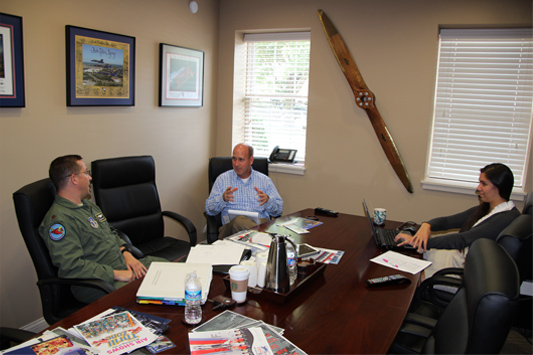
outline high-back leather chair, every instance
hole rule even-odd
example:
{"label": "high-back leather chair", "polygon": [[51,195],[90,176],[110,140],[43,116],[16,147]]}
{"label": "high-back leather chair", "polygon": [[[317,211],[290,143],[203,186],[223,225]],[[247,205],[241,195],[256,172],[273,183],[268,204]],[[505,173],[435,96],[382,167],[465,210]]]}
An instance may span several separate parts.
{"label": "high-back leather chair", "polygon": [[524,214],[533,215],[533,192],[529,192],[526,198],[523,209],[522,213]]}
{"label": "high-back leather chair", "polygon": [[532,270],[533,266],[532,261],[532,240],[533,216],[527,214],[523,214],[518,217],[506,228],[501,232],[496,241],[499,244],[507,251],[516,264],[518,268],[520,276],[520,283],[526,279],[532,279]]}
{"label": "high-back leather chair", "polygon": [[[155,181],[155,163],[152,156],[132,156],[98,160],[92,162],[92,183],[96,202],[111,225],[126,234],[134,245],[145,255],[157,256],[172,261],[188,254],[190,247],[196,245],[197,239],[197,231],[193,223],[187,218],[175,212],[161,210],[160,201]],[[168,217],[177,222],[184,227],[189,237],[189,242],[164,235],[164,217]]]}
{"label": "high-back leather chair", "polygon": [[[233,169],[232,162],[232,157],[214,157],[209,160],[208,173],[209,194],[216,180],[219,175],[229,170]],[[204,211],[207,221],[207,239],[208,243],[212,243],[218,239],[219,232],[218,231],[222,224],[221,214],[214,216],[209,216]],[[267,158],[258,157],[254,157],[254,161],[252,165],[253,169],[268,176],[268,162]]]}
{"label": "high-back leather chair", "polygon": [[510,330],[517,311],[519,291],[519,277],[517,268],[514,262],[505,250],[492,239],[480,238],[473,243],[467,256],[464,269],[463,284],[444,311],[433,329],[423,327],[413,324],[404,324],[389,352],[394,353],[453,354],[498,354],[503,346]]}
{"label": "high-back leather chair", "polygon": [[76,300],[70,290],[70,286],[76,285],[97,288],[107,292],[113,292],[114,286],[101,280],[73,279],[63,279],[58,277],[58,270],[52,263],[47,246],[38,231],[39,226],[55,199],[56,191],[50,179],[47,178],[24,186],[13,194],[15,209],[19,227],[35,267],[38,279],[38,285],[41,297],[43,315],[48,324],[55,323],[86,305]]}

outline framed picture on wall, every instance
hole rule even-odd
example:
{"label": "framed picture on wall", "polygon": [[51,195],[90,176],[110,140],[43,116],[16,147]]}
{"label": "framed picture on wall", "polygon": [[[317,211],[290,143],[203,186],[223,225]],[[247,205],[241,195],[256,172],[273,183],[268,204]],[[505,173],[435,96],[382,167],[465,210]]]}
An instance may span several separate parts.
{"label": "framed picture on wall", "polygon": [[204,61],[204,52],[197,50],[160,43],[160,77],[159,106],[166,106],[191,107],[199,107],[203,106],[203,83]]}
{"label": "framed picture on wall", "polygon": [[133,106],[135,101],[135,38],[127,36],[67,25],[66,29],[67,99],[67,106]]}
{"label": "framed picture on wall", "polygon": [[0,107],[25,107],[24,69],[23,48],[22,17],[0,13]]}

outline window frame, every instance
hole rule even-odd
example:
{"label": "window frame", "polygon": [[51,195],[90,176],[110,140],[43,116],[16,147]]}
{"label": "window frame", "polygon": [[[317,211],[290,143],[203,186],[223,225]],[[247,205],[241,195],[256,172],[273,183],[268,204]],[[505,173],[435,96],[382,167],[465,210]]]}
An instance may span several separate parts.
{"label": "window frame", "polygon": [[[472,34],[476,36],[494,35],[498,36],[513,31],[519,33],[520,29],[441,29],[439,36],[438,50],[439,50],[436,70],[435,89],[432,119],[430,130],[430,139],[428,143],[424,180],[421,181],[423,189],[451,192],[465,194],[472,194],[478,184],[478,181],[466,182],[468,181],[453,180],[446,178],[440,178],[430,177],[430,166],[432,157],[435,134],[436,117],[438,106],[439,74],[441,67],[441,50],[442,46],[441,37],[441,33],[445,32],[445,35],[462,36],[468,36]],[[529,126],[527,142],[523,164],[522,180],[515,182],[511,199],[518,200],[522,200],[526,193],[524,189],[526,184],[529,167],[529,161],[531,158],[533,127],[533,119],[530,114],[529,119]],[[526,29],[524,37],[531,39],[531,29]],[[531,79],[526,79],[526,84],[533,84]],[[528,57],[531,62],[531,52]],[[495,162],[499,161],[491,161],[490,163]],[[482,168],[481,165],[478,169]],[[505,161],[500,162],[505,163]]]}
{"label": "window frame", "polygon": [[[253,41],[299,41],[303,40],[308,41],[310,48],[311,44],[311,38],[309,29],[304,30],[278,31],[259,32],[249,31],[236,33],[235,46],[234,77],[233,100],[232,127],[232,146],[245,141],[244,135],[245,105],[244,101],[246,96],[245,88],[246,82],[246,47],[245,36]],[[307,129],[304,134],[304,151],[299,147],[297,164],[289,166],[286,164],[271,164],[268,170],[292,174],[302,175],[305,173],[305,154],[307,142]],[[308,110],[309,106],[309,95],[307,89],[307,104],[305,116],[305,126],[307,126],[309,114]],[[265,154],[264,150],[259,153],[256,147],[254,155],[260,157],[264,156],[268,157],[270,153]],[[310,72],[310,52],[309,54],[309,67],[307,75],[309,76]],[[291,148],[293,147],[284,146],[282,142],[279,148]],[[303,155],[304,159],[301,159],[300,153]],[[307,85],[310,85],[308,80]],[[271,146],[266,149],[271,149]]]}

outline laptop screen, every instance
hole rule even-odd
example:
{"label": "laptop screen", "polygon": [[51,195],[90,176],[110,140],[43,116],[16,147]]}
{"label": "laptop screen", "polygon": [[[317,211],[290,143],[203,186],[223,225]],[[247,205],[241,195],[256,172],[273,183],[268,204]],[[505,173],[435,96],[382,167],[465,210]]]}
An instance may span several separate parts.
{"label": "laptop screen", "polygon": [[365,199],[363,199],[363,203],[366,214],[367,217],[372,231],[372,234],[377,244],[379,245],[377,238],[377,234],[374,227],[373,222],[370,216],[367,205]]}

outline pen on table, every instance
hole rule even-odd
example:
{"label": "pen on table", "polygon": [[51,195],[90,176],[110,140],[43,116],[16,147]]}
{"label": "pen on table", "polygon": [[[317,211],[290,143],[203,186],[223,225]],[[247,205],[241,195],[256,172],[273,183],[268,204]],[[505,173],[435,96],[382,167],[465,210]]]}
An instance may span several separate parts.
{"label": "pen on table", "polygon": [[390,260],[388,260],[384,258],[383,257],[383,261],[388,264],[397,268],[398,268],[398,265],[397,264],[393,264],[388,261]]}

